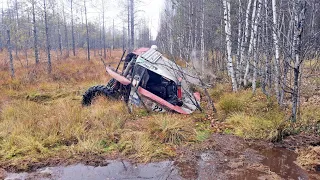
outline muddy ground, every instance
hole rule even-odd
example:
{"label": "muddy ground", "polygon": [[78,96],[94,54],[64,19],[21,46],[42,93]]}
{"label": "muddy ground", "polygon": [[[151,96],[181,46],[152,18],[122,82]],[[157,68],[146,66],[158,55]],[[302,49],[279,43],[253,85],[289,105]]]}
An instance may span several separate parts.
{"label": "muddy ground", "polygon": [[[245,141],[244,139],[230,135],[225,135],[215,134],[209,141],[201,145],[199,151],[194,149],[187,151],[182,149],[179,160],[176,161],[176,164],[179,168],[182,177],[189,179],[260,179],[320,179],[320,172],[315,169],[312,171],[308,171],[303,169],[296,164],[297,154],[293,151],[283,147],[290,145],[294,149],[293,144],[296,143],[295,148],[299,146],[298,142],[304,145],[306,145],[302,139],[292,138],[293,140],[287,140],[282,143],[273,144],[261,141]],[[319,136],[311,141],[309,138],[309,143],[320,142]]]}
{"label": "muddy ground", "polygon": [[[289,137],[282,142],[274,144],[261,141],[247,141],[241,138],[229,135],[214,134],[210,139],[203,143],[196,145],[191,145],[178,148],[178,157],[174,160],[145,164],[135,164],[129,161],[118,160],[114,161],[107,161],[101,157],[81,162],[85,164],[96,165],[100,167],[79,164],[65,167],[64,166],[48,167],[43,168],[30,173],[14,174],[10,174],[2,169],[0,172],[2,178],[13,179],[75,179],[79,178],[84,179],[202,179],[259,179],[263,180],[272,179],[320,179],[319,165],[315,164],[311,169],[305,170],[298,166],[296,162],[298,155],[293,151],[301,147],[317,147],[320,142],[320,137],[303,136]],[[57,161],[47,164],[42,164],[45,166],[53,166],[63,163]]]}

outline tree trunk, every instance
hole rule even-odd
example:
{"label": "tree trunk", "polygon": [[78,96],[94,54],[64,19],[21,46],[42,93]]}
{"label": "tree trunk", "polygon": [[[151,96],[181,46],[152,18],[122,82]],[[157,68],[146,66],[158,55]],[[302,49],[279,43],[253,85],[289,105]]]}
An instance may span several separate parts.
{"label": "tree trunk", "polygon": [[231,34],[230,9],[230,2],[227,0],[223,0],[224,13],[225,29],[226,36],[227,50],[227,62],[228,72],[231,77],[232,81],[232,83],[233,91],[237,91],[237,84],[233,67],[232,56],[232,49]]}
{"label": "tree trunk", "polygon": [[254,23],[256,18],[257,2],[259,0],[254,0],[252,16],[251,22],[252,20],[251,27],[251,34],[249,43],[249,47],[246,60],[246,66],[244,78],[244,86],[247,86],[248,84],[248,78],[250,67],[250,60],[252,57],[252,53],[254,46],[254,32],[255,34],[254,29],[255,25]]}
{"label": "tree trunk", "polygon": [[281,104],[280,101],[280,92],[279,88],[280,84],[280,76],[279,69],[280,65],[279,60],[280,57],[279,52],[279,48],[278,31],[278,25],[277,18],[278,20],[277,13],[277,7],[276,0],[272,0],[273,21],[273,36],[275,52],[274,64],[275,74],[275,90],[277,99],[279,104]]}
{"label": "tree trunk", "polygon": [[292,98],[292,120],[294,123],[297,119],[298,104],[299,92],[299,85],[300,67],[303,60],[301,57],[301,47],[302,43],[301,43],[303,31],[304,31],[304,26],[306,7],[306,1],[304,0],[295,0],[295,7],[294,11],[295,15],[295,30],[294,34],[295,38],[294,46],[295,52],[294,50],[295,55],[294,72],[294,82]]}
{"label": "tree trunk", "polygon": [[11,78],[14,78],[15,76],[14,65],[13,60],[12,49],[11,42],[10,31],[8,28],[7,33],[7,46],[10,62],[10,66]]}
{"label": "tree trunk", "polygon": [[87,13],[86,0],[84,0],[85,16],[86,30],[86,34],[87,48],[87,58],[89,62],[90,60],[90,49],[89,34],[89,30],[88,26]]}
{"label": "tree trunk", "polygon": [[248,45],[249,33],[249,16],[252,3],[252,0],[249,0],[247,5],[245,23],[245,30],[243,36],[243,38],[241,42],[241,46],[240,61],[240,71],[239,69],[240,77],[240,83],[244,83],[242,77],[244,77],[244,68],[243,64],[245,59],[246,59],[245,54],[245,50]]}
{"label": "tree trunk", "polygon": [[64,9],[64,4],[63,7],[63,11],[64,25],[65,40],[65,45],[67,53],[66,51],[66,56],[68,59],[69,55],[69,47],[68,32],[67,25],[65,12]]}
{"label": "tree trunk", "polygon": [[[105,9],[103,4],[102,20],[103,20],[102,34],[103,44],[103,56],[105,60],[106,58],[106,39],[105,24]],[[103,0],[102,3],[104,3]]]}
{"label": "tree trunk", "polygon": [[15,41],[15,56],[18,57],[19,60],[18,53],[18,38],[19,38],[18,36],[19,32],[18,34],[19,28],[19,15],[18,6],[18,2],[19,1],[15,0],[15,6],[16,16],[16,20],[15,35],[15,39],[14,37]]}
{"label": "tree trunk", "polygon": [[242,4],[241,0],[239,0],[238,3],[239,3],[238,16],[238,39],[237,44],[238,42],[237,47],[237,61],[236,76],[237,82],[241,83],[240,77],[241,77],[240,71],[241,71],[240,63],[241,61],[241,57],[242,35],[243,34],[242,29]]}
{"label": "tree trunk", "polygon": [[61,32],[61,28],[60,23],[61,25],[60,21],[60,17],[58,17],[58,43],[60,55],[60,59],[62,56],[62,41]]}
{"label": "tree trunk", "polygon": [[202,68],[201,66],[202,74],[204,74],[205,70],[205,46],[204,35],[204,31],[205,15],[204,9],[205,3],[204,5],[204,0],[202,0],[202,9],[201,24],[201,37],[200,35],[201,43],[201,60]]}
{"label": "tree trunk", "polygon": [[74,27],[73,12],[73,0],[71,0],[71,21],[72,35],[72,44],[73,52],[73,56],[76,56],[75,42],[74,31]]}
{"label": "tree trunk", "polygon": [[131,19],[130,23],[131,27],[130,26],[131,34],[131,40],[130,49],[133,50],[134,48],[135,42],[134,44],[135,37],[134,32],[135,34],[134,29],[134,25],[135,21],[134,14],[134,0],[130,0],[130,19]]}
{"label": "tree trunk", "polygon": [[253,46],[253,71],[252,88],[254,94],[256,90],[257,70],[258,68],[257,50],[257,46],[258,30],[258,26],[260,18],[260,14],[261,10],[262,0],[258,0],[257,14],[255,19],[254,22],[254,29]]}
{"label": "tree trunk", "polygon": [[50,44],[50,38],[48,24],[47,10],[46,7],[46,0],[42,1],[44,2],[44,11],[45,25],[46,41],[47,58],[48,66],[47,68],[48,74],[51,74],[52,68],[51,62],[51,58],[50,49],[51,49]]}
{"label": "tree trunk", "polygon": [[32,8],[33,24],[33,28],[34,44],[34,49],[35,59],[35,63],[38,64],[39,62],[39,58],[38,43],[38,37],[37,32],[36,21],[35,6],[35,0],[33,0],[32,3]]}
{"label": "tree trunk", "polygon": [[127,31],[127,47],[129,50],[129,52],[133,51],[130,49],[131,44],[130,41],[130,0],[128,0],[127,2],[128,10],[127,8],[128,12],[127,16],[128,14],[127,20],[128,22],[127,27],[128,25],[127,29],[128,33]]}

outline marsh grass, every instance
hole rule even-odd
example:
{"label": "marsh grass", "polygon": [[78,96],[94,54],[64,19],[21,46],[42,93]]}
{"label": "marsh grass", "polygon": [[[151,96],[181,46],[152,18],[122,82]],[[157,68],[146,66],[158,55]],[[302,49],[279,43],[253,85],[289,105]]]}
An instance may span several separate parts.
{"label": "marsh grass", "polygon": [[[120,101],[113,101],[102,98],[96,99],[94,105],[86,108],[81,106],[82,94],[91,86],[99,84],[106,84],[109,79],[98,57],[94,57],[89,63],[85,58],[85,54],[80,52],[79,57],[71,57],[67,59],[53,62],[53,71],[51,75],[46,74],[46,64],[42,63],[38,65],[30,64],[28,68],[21,67],[16,63],[16,79],[11,79],[8,72],[7,64],[0,62],[0,88],[0,167],[12,167],[13,169],[26,170],[38,163],[52,158],[65,159],[74,162],[86,160],[91,156],[105,159],[115,154],[125,158],[129,158],[138,162],[146,162],[166,159],[176,156],[176,148],[188,144],[193,144],[205,141],[214,133],[210,126],[212,119],[228,123],[227,129],[222,129],[223,133],[239,135],[245,138],[272,139],[279,135],[282,122],[286,119],[287,113],[279,108],[274,98],[266,98],[259,90],[254,96],[249,89],[232,94],[230,86],[218,85],[208,91],[216,104],[218,112],[212,116],[205,113],[197,112],[189,116],[168,113],[162,114],[148,113],[143,109],[137,109],[130,115],[124,103]],[[311,106],[301,110],[302,124],[312,123],[319,124],[319,114],[318,107]],[[121,55],[120,51],[113,53],[114,59],[108,59],[108,63],[117,62]]]}
{"label": "marsh grass", "polygon": [[[219,98],[217,105],[218,112],[216,115],[219,121],[226,121],[228,129],[224,131],[228,134],[232,133],[239,136],[250,139],[261,139],[272,140],[277,139],[281,130],[283,123],[286,119],[286,112],[281,109],[277,104],[275,98],[267,98],[259,89],[254,96],[250,90],[242,90],[236,93],[228,92],[224,92]],[[212,92],[216,92],[222,89],[226,89],[227,88],[218,87],[217,86],[218,90],[212,90]]]}
{"label": "marsh grass", "polygon": [[[143,109],[138,109],[130,115],[123,101],[113,101],[102,98],[96,98],[92,107],[81,107],[82,94],[91,86],[99,84],[106,84],[109,79],[98,57],[89,62],[84,59],[85,55],[78,58],[72,58],[54,62],[52,75],[46,75],[46,64],[42,63],[36,66],[31,64],[28,69],[16,65],[16,78],[12,79],[8,75],[0,80],[1,85],[0,104],[0,166],[6,168],[10,167],[16,170],[28,170],[36,164],[53,158],[64,159],[71,161],[78,160],[86,160],[89,155],[107,158],[116,154],[120,154],[125,157],[140,162],[145,162],[169,158],[176,156],[175,147],[181,143],[195,143],[196,126],[193,122],[193,118],[175,114],[149,114]],[[122,54],[115,52],[115,59],[108,59],[110,63],[118,61]],[[2,68],[0,74],[6,74],[7,68]]]}

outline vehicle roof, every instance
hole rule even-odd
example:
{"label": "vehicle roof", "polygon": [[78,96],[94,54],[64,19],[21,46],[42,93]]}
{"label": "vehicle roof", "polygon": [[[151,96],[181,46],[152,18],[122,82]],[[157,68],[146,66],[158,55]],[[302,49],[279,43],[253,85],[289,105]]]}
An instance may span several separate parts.
{"label": "vehicle roof", "polygon": [[136,49],[131,53],[133,53],[139,56],[148,51],[150,48],[142,47],[137,49]]}

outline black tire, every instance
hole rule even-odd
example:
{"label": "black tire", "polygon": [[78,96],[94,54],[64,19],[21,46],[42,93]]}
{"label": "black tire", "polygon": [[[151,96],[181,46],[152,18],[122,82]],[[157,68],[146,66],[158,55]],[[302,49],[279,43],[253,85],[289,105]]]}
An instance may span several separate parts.
{"label": "black tire", "polygon": [[82,103],[83,106],[89,106],[91,105],[94,98],[98,96],[104,96],[112,99],[116,99],[117,98],[116,94],[113,90],[108,88],[108,87],[101,85],[97,85],[99,86],[94,86],[88,89],[83,96]]}

